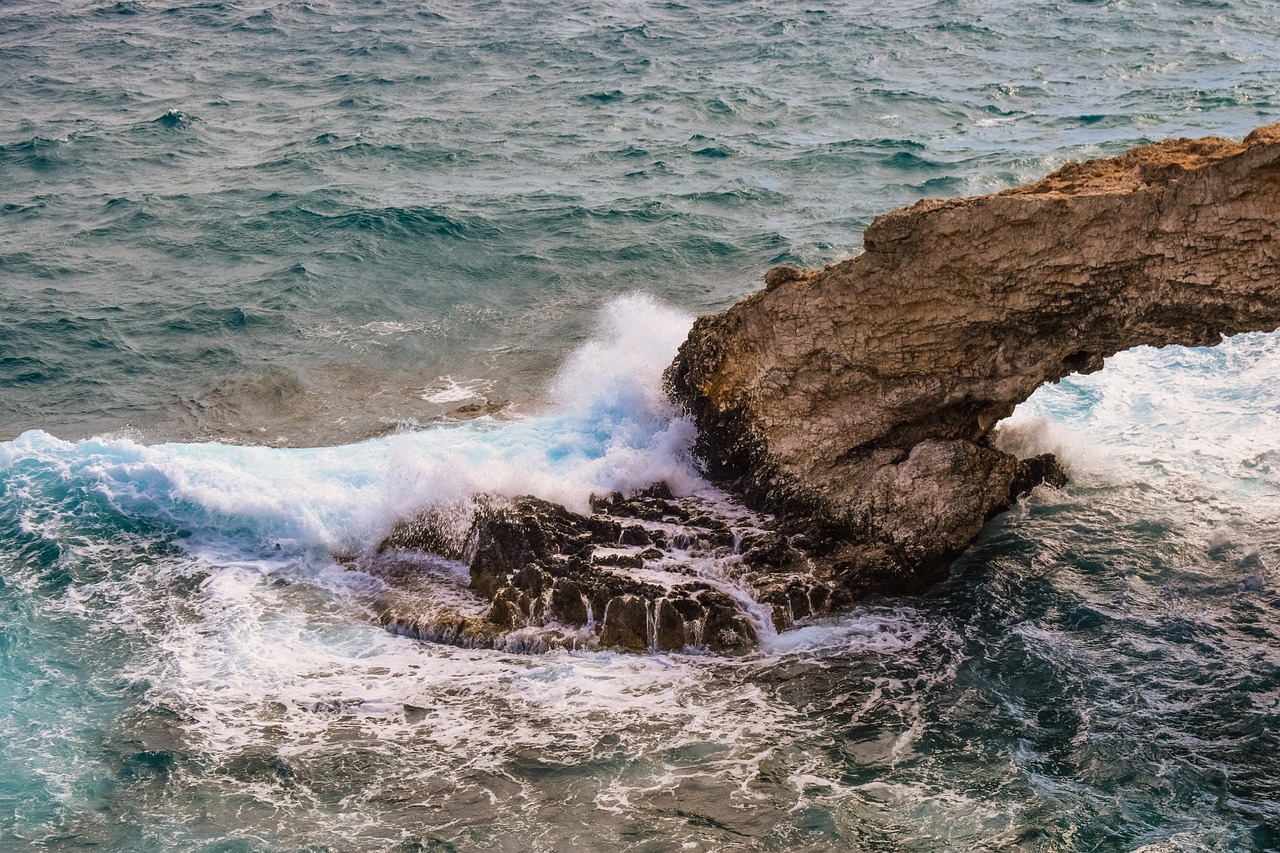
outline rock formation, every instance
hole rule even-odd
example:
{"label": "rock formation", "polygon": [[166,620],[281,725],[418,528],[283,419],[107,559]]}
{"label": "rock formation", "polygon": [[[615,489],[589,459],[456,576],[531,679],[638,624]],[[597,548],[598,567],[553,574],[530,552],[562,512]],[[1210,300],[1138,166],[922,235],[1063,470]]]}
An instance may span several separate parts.
{"label": "rock formation", "polygon": [[[841,590],[818,582],[809,574],[807,562],[778,534],[759,528],[760,519],[749,513],[726,519],[696,498],[676,499],[662,483],[631,497],[615,494],[594,500],[594,514],[582,515],[529,495],[509,500],[482,496],[462,535],[457,535],[450,520],[429,512],[397,525],[379,547],[379,555],[352,566],[390,581],[390,588],[373,605],[383,625],[416,638],[468,646],[501,647],[515,650],[563,647],[608,648],[634,652],[703,649],[725,655],[754,650],[765,619],[773,629],[787,629],[794,621],[850,602]],[[746,593],[767,605],[749,613]]]}
{"label": "rock formation", "polygon": [[1066,477],[1051,455],[1020,461],[991,445],[991,429],[1043,383],[1100,368],[1106,355],[1141,344],[1214,345],[1223,334],[1280,327],[1280,125],[1273,124],[1236,143],[1216,138],[1162,142],[1112,159],[1069,165],[1038,183],[986,197],[921,203],[876,219],[865,234],[863,255],[816,272],[777,267],[766,274],[766,288],[719,315],[698,320],[667,375],[671,395],[693,414],[708,475],[775,519],[694,497],[676,499],[662,483],[636,495],[599,497],[589,516],[528,496],[508,500],[480,495],[462,527],[432,510],[396,526],[375,553],[349,558],[353,566],[389,581],[371,604],[384,626],[431,641],[528,651],[555,646],[736,654],[752,650],[762,632],[831,611],[867,594],[915,592],[940,578],[993,514],[1041,481],[1062,485]]}
{"label": "rock formation", "polygon": [[1280,124],[1254,130],[1241,144],[1218,138],[1167,141],[1132,150],[1120,157],[1068,165],[1038,183],[985,197],[925,202],[877,218],[866,230],[862,255],[816,272],[775,267],[766,277],[766,288],[719,315],[699,319],[667,375],[672,396],[692,412],[708,472],[754,506],[780,515],[793,543],[817,558],[818,570],[856,595],[917,590],[939,578],[1015,491],[1054,471],[1049,459],[1023,465],[988,442],[992,428],[1043,383],[1100,369],[1106,356],[1139,345],[1212,345],[1224,335],[1280,327]]}

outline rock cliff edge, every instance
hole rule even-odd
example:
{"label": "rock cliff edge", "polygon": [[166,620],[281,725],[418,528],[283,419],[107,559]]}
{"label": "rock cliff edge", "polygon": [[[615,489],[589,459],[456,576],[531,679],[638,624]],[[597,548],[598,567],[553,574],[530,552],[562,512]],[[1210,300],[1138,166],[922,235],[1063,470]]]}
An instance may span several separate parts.
{"label": "rock cliff edge", "polygon": [[1168,140],[1114,158],[1067,165],[1038,183],[983,197],[924,201],[877,218],[866,230],[862,255],[819,271],[770,269],[765,288],[719,315],[699,319],[667,374],[671,396],[689,409],[699,429],[698,450],[711,474],[756,507],[778,514],[792,540],[815,560],[816,570],[855,595],[914,591],[940,578],[993,514],[1052,467],[1050,459],[1023,463],[989,444],[991,429],[1043,383],[1100,369],[1106,356],[1139,345],[1213,345],[1225,335],[1280,327],[1280,123],[1257,129],[1240,143],[1218,138]]}

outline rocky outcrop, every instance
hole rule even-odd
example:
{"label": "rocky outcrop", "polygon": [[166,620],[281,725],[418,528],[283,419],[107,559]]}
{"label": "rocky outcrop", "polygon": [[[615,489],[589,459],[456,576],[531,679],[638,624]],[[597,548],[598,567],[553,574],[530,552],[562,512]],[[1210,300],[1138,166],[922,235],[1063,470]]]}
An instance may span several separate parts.
{"label": "rocky outcrop", "polygon": [[780,515],[825,576],[836,578],[853,595],[917,590],[938,578],[1015,492],[1054,472],[1048,459],[1021,463],[990,445],[991,429],[1037,388],[1074,372],[1096,372],[1109,354],[1139,345],[1212,345],[1228,334],[1280,327],[1280,124],[1256,130],[1241,143],[1215,138],[1165,141],[1110,159],[1068,165],[1036,184],[978,198],[924,201],[878,218],[866,230],[862,255],[819,271],[770,270],[765,288],[721,314],[699,319],[667,375],[671,394],[693,414],[707,471],[757,507]]}
{"label": "rocky outcrop", "polygon": [[662,483],[629,497],[618,494],[595,499],[591,516],[527,495],[512,500],[482,497],[461,536],[450,519],[430,511],[396,526],[380,545],[379,554],[351,566],[389,580],[389,589],[373,604],[380,620],[389,629],[422,639],[463,645],[532,650],[550,647],[605,648],[636,652],[698,650],[735,655],[755,649],[761,629],[785,630],[795,621],[848,602],[841,592],[812,577],[807,559],[782,535],[761,529],[762,520],[750,514],[729,518],[695,498],[676,499]]}

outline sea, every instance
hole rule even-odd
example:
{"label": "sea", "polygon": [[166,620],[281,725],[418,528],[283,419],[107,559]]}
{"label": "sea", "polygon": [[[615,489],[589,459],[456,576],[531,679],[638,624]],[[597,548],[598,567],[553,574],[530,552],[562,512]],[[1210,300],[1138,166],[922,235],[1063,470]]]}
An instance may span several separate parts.
{"label": "sea", "polygon": [[667,481],[676,493],[729,501],[699,474],[690,422],[667,402],[660,379],[695,316],[720,311],[760,287],[770,265],[820,266],[855,256],[872,217],[923,198],[980,195],[1036,179],[1065,163],[1168,137],[1243,134],[1280,118],[1280,34],[1276,4],[1262,0],[473,0],[120,0],[0,0],[0,850],[273,853],[467,851],[1280,851],[1280,335],[1260,331],[1207,348],[1136,348],[1036,392],[999,430],[1007,450],[1058,453],[1073,479],[1064,489],[1041,487],[993,520],[943,584],[925,595],[872,600],[779,634],[762,625],[760,649],[744,656],[462,647],[402,637],[379,626],[370,605],[387,583],[359,565],[397,520],[483,494],[540,496],[585,511],[591,496]]}

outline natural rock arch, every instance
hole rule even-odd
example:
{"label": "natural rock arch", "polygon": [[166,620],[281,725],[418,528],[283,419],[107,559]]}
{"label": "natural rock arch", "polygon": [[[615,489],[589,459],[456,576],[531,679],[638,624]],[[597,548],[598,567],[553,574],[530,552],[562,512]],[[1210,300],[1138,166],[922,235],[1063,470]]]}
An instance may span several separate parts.
{"label": "natural rock arch", "polygon": [[778,514],[820,567],[854,594],[916,590],[935,580],[976,537],[986,520],[1039,473],[988,443],[991,428],[1040,386],[1072,373],[1098,370],[1106,356],[1142,344],[1212,345],[1227,334],[1280,328],[1280,128],[1280,123],[1257,129],[1240,143],[1218,138],[1169,140],[1106,159],[1068,165],[1038,183],[983,197],[925,202],[877,218],[866,231],[862,255],[816,272],[777,267],[766,276],[766,288],[718,315],[699,319],[667,374],[671,395],[690,410],[699,428],[698,449],[710,473],[755,505]]}

